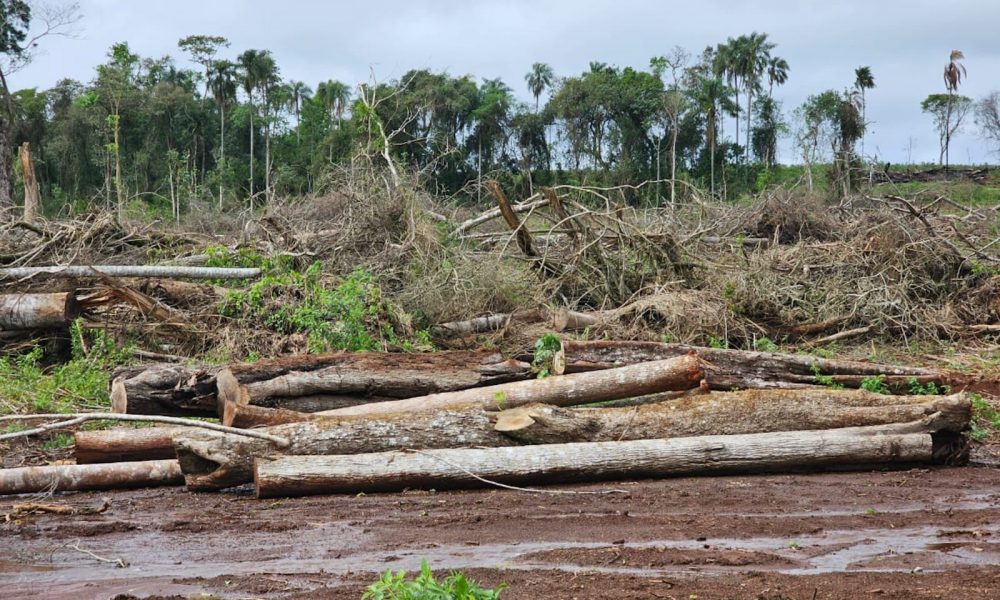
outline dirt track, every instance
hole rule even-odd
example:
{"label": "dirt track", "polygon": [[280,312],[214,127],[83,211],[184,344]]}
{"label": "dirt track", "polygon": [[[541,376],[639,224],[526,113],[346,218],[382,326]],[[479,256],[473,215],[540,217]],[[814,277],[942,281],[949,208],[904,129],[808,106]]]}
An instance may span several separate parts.
{"label": "dirt track", "polygon": [[[624,490],[628,493],[541,495],[495,490],[259,501],[246,494],[192,495],[179,488],[111,493],[112,506],[105,514],[86,516],[31,516],[18,523],[0,523],[0,597],[13,598],[187,597],[206,592],[221,598],[357,598],[381,570],[416,569],[425,557],[435,570],[459,569],[486,584],[509,583],[504,599],[563,598],[761,598],[767,600],[845,598],[1000,598],[1000,469],[986,466],[867,473],[693,478],[562,487],[571,491]],[[97,505],[106,494],[86,493],[57,499],[76,505]],[[108,558],[128,561],[126,569],[100,561],[68,545]]]}

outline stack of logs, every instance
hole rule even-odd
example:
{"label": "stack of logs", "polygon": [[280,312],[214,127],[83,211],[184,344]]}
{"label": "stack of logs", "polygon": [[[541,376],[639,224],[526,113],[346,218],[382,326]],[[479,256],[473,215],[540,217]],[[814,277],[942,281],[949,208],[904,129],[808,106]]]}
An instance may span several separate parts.
{"label": "stack of logs", "polygon": [[[969,395],[904,395],[915,384],[953,385],[956,380],[946,372],[785,354],[723,350],[661,343],[565,341],[552,364],[554,375],[539,380],[528,362],[480,350],[416,354],[349,353],[320,356],[292,356],[250,364],[192,367],[173,364],[121,370],[113,375],[110,389],[115,413],[219,418],[223,425],[270,434],[265,438],[184,426],[77,432],[75,465],[0,470],[0,493],[185,484],[192,491],[214,491],[253,483],[258,497],[473,487],[495,484],[528,485],[691,474],[889,467],[961,462],[967,455],[964,433],[972,420]],[[855,389],[876,377],[898,395],[882,395]]]}

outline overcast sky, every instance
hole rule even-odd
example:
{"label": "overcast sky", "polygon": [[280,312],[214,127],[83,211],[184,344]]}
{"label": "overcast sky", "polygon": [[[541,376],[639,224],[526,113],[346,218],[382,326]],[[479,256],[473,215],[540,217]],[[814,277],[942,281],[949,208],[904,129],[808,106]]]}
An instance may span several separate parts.
{"label": "overcast sky", "polygon": [[[333,78],[354,84],[367,79],[372,68],[381,80],[395,78],[412,68],[428,68],[484,78],[502,77],[524,100],[530,99],[522,78],[534,61],[549,62],[559,76],[579,74],[594,60],[621,66],[647,67],[649,59],[679,45],[696,55],[706,46],[754,30],[767,32],[791,67],[789,82],[775,93],[789,112],[811,94],[831,88],[841,90],[853,83],[854,67],[870,64],[878,87],[868,93],[868,118],[872,122],[866,150],[892,162],[937,161],[938,143],[929,117],[921,112],[919,103],[927,94],[943,92],[942,70],[953,47],[965,52],[968,77],[960,92],[977,99],[1000,86],[1000,3],[993,0],[841,0],[820,3],[807,0],[687,0],[683,1],[599,0],[283,0],[80,0],[82,19],[76,39],[48,39],[33,65],[12,77],[12,87],[50,87],[63,76],[88,81],[113,42],[125,40],[140,56],[174,55],[182,65],[188,62],[176,49],[177,39],[192,34],[224,35],[230,39],[229,58],[248,48],[271,49],[285,79],[303,80],[313,87],[319,81]],[[952,143],[952,162],[996,161],[972,120]],[[795,160],[786,141],[781,161]]]}

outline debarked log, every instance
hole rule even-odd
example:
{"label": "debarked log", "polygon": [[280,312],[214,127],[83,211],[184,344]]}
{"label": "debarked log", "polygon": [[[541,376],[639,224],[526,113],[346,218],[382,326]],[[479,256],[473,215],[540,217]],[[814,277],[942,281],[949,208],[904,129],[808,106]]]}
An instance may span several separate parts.
{"label": "debarked log", "polygon": [[636,364],[624,367],[586,373],[516,382],[499,385],[356,406],[323,412],[327,415],[372,415],[424,411],[464,405],[475,405],[487,410],[501,410],[533,403],[540,403],[567,406],[585,404],[634,397],[668,391],[686,390],[698,387],[702,377],[699,359],[692,354],[664,360]]}
{"label": "debarked log", "polygon": [[81,312],[73,291],[64,293],[42,293],[4,294],[0,295],[0,331],[55,329],[66,328]]}
{"label": "debarked log", "polygon": [[98,490],[178,485],[183,483],[183,476],[177,460],[158,460],[152,461],[99,464],[23,467],[8,469],[0,469],[0,495],[83,490]]}
{"label": "debarked log", "polygon": [[609,341],[566,341],[562,345],[567,373],[572,373],[611,368],[695,353],[704,363],[705,377],[712,390],[755,389],[792,389],[831,384],[858,389],[865,379],[881,376],[884,383],[894,391],[907,391],[912,383],[945,385],[956,381],[954,374],[935,369],[897,366],[856,361],[834,360],[804,355],[709,348],[669,343]]}
{"label": "debarked log", "polygon": [[407,489],[488,487],[486,480],[509,485],[531,485],[567,482],[675,476],[706,473],[748,473],[891,464],[911,465],[932,461],[932,437],[926,433],[872,435],[856,428],[851,429],[628,441],[580,443],[476,449],[447,449],[326,456],[288,456],[272,460],[255,459],[254,481],[258,498],[286,497],[313,494],[389,492]]}

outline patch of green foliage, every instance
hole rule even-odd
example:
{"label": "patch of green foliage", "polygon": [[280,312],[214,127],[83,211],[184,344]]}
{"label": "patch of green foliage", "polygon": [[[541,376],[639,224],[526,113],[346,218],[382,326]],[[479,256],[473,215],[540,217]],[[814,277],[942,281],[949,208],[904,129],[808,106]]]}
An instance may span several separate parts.
{"label": "patch of green foliage", "polygon": [[891,394],[891,390],[885,380],[886,379],[885,375],[879,375],[866,377],[861,382],[861,389],[869,392],[886,395]]}
{"label": "patch of green foliage", "polygon": [[708,346],[715,349],[728,349],[729,345],[728,341],[724,339],[717,338],[711,335],[708,339]]}
{"label": "patch of green foliage", "polygon": [[841,390],[844,386],[835,382],[834,378],[831,376],[823,374],[818,364],[814,363],[811,368],[814,375],[815,380],[818,384],[834,390]]}
{"label": "patch of green foliage", "polygon": [[396,572],[386,571],[379,580],[368,587],[362,596],[362,600],[497,600],[506,585],[502,584],[494,590],[483,588],[460,572],[453,572],[440,582],[436,581],[426,559],[422,564],[420,573],[413,580],[407,581],[405,571]]}
{"label": "patch of green foliage", "polygon": [[780,349],[776,343],[767,337],[764,337],[754,340],[754,349],[763,352],[778,352]]}
{"label": "patch of green foliage", "polygon": [[[72,359],[66,363],[46,368],[43,364],[43,349],[38,347],[21,356],[0,358],[0,412],[23,413],[75,412],[79,407],[96,408],[108,406],[109,400],[107,386],[109,370],[132,359],[133,350],[129,345],[119,348],[114,339],[102,331],[85,332],[78,321],[71,325]],[[84,345],[84,335],[90,340]]]}
{"label": "patch of green foliage", "polygon": [[534,351],[532,365],[532,369],[536,373],[538,378],[545,378],[552,374],[555,359],[562,347],[560,338],[553,333],[547,333],[537,340],[534,346]]}
{"label": "patch of green foliage", "polygon": [[301,273],[281,264],[265,263],[264,275],[245,290],[230,291],[219,307],[220,313],[231,318],[252,320],[269,329],[283,334],[306,333],[310,353],[322,353],[337,350],[360,351],[377,351],[397,346],[410,351],[431,346],[429,335],[425,330],[409,336],[396,327],[401,319],[384,298],[372,275],[364,270],[356,270],[332,287],[322,278],[322,263],[316,262]]}
{"label": "patch of green foliage", "polygon": [[949,393],[949,388],[946,386],[938,386],[932,380],[922,385],[914,376],[908,379],[909,394],[914,395],[937,395]]}
{"label": "patch of green foliage", "polygon": [[978,394],[972,394],[973,415],[970,436],[973,441],[981,442],[990,436],[990,430],[996,431],[1000,431],[1000,412],[992,406]]}

